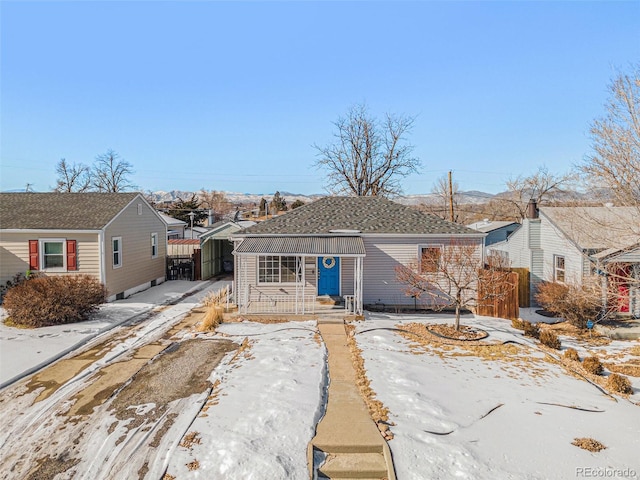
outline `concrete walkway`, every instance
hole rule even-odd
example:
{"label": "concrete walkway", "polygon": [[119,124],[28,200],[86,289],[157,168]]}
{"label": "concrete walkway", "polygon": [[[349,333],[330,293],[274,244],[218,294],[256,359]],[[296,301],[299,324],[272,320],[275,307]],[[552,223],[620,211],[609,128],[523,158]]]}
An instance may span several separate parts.
{"label": "concrete walkway", "polygon": [[318,478],[361,478],[394,480],[395,476],[389,448],[371,417],[356,385],[356,375],[347,341],[346,331],[342,320],[325,319],[317,323],[328,352],[329,375],[330,379],[326,412],[316,429],[316,435],[309,445],[308,453],[312,479],[314,466],[313,457],[325,456],[325,461],[318,469]]}

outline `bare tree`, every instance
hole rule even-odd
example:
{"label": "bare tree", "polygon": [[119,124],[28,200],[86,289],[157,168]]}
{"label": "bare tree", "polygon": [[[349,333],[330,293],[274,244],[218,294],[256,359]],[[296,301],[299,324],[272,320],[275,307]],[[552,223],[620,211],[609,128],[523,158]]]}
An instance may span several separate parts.
{"label": "bare tree", "polygon": [[57,178],[55,190],[57,192],[85,192],[89,190],[91,186],[91,170],[87,165],[74,163],[69,165],[63,157],[58,163],[56,167]]}
{"label": "bare tree", "polygon": [[105,154],[99,155],[96,159],[92,172],[92,184],[95,190],[102,192],[111,192],[115,193],[133,189],[135,187],[130,181],[130,177],[133,173],[133,166],[128,162],[123,159],[113,150],[108,150]]}
{"label": "bare tree", "polygon": [[566,193],[564,188],[573,178],[571,174],[554,174],[549,171],[546,166],[541,166],[534,174],[527,176],[520,175],[514,178],[510,178],[506,183],[508,190],[507,196],[503,197],[503,200],[512,204],[516,210],[520,219],[525,218],[527,205],[530,200],[534,200],[538,205],[542,205],[550,199],[553,194]]}
{"label": "bare tree", "polygon": [[332,194],[343,194],[359,196],[392,196],[401,193],[400,179],[418,171],[420,160],[412,156],[413,146],[406,141],[406,137],[410,132],[414,122],[414,117],[398,116],[389,114],[381,121],[370,115],[365,105],[360,104],[352,107],[345,117],[340,117],[334,124],[337,130],[334,134],[335,142],[323,147],[314,144],[318,156],[316,167],[327,169],[327,182],[326,187]]}
{"label": "bare tree", "polygon": [[607,195],[612,195],[617,205],[630,206],[640,206],[640,62],[632,67],[630,73],[619,73],[609,86],[610,97],[606,106],[606,115],[594,121],[590,129],[593,152],[579,168],[587,184],[592,187],[606,189]]}
{"label": "bare tree", "polygon": [[438,200],[438,204],[437,207],[432,209],[432,213],[444,219],[450,220],[451,196],[453,199],[454,221],[457,221],[457,217],[459,216],[454,213],[458,211],[459,201],[459,184],[453,180],[452,185],[452,193],[450,196],[448,176],[443,176],[438,178],[431,189],[431,193],[437,196]]}
{"label": "bare tree", "polygon": [[[482,262],[481,246],[476,244],[454,242],[448,245],[423,249],[420,261],[396,267],[396,279],[406,286],[404,294],[422,300],[431,308],[438,310],[451,307],[455,307],[455,329],[459,330],[461,308],[476,307],[504,297],[516,286],[510,283],[510,274],[502,257],[490,256],[484,269]],[[484,284],[484,288],[480,288],[481,280]]]}
{"label": "bare tree", "polygon": [[201,208],[211,209],[216,214],[221,216],[229,213],[234,210],[234,206],[227,198],[223,191],[209,190],[202,188],[198,194]]}

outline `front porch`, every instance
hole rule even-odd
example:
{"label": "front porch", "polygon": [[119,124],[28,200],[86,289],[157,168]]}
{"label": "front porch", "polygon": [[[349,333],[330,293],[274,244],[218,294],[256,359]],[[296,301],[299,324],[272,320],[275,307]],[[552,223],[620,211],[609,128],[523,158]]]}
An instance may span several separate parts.
{"label": "front porch", "polygon": [[336,299],[339,308],[358,315],[363,313],[363,269],[364,247],[361,237],[249,237],[236,241],[234,252],[235,260],[235,297],[240,313],[251,313],[314,314],[319,307],[318,299],[326,296]]}

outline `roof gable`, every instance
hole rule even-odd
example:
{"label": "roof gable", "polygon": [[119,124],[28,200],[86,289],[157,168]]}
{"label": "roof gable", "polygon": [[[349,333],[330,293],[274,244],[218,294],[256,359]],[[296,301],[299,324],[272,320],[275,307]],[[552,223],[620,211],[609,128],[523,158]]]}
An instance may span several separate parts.
{"label": "roof gable", "polygon": [[325,197],[279,216],[259,223],[239,233],[249,235],[307,235],[352,234],[356,233],[369,234],[416,234],[420,235],[439,234],[452,234],[483,235],[462,225],[456,224],[381,197]]}
{"label": "roof gable", "polygon": [[591,250],[599,250],[613,248],[624,248],[637,243],[640,238],[640,209],[633,207],[540,207],[541,217],[546,218],[570,240],[582,249]]}
{"label": "roof gable", "polygon": [[104,227],[139,195],[138,193],[95,193],[0,193],[0,229],[59,230],[98,230]]}

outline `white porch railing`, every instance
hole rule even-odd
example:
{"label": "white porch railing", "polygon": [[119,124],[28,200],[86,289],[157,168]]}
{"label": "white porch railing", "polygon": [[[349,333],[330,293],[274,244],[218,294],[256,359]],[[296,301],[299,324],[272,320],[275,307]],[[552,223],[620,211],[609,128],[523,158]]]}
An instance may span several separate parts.
{"label": "white porch railing", "polygon": [[299,314],[311,314],[315,312],[315,295],[298,296],[294,295],[270,295],[255,291],[251,293],[250,298],[244,309],[245,313],[276,313]]}

